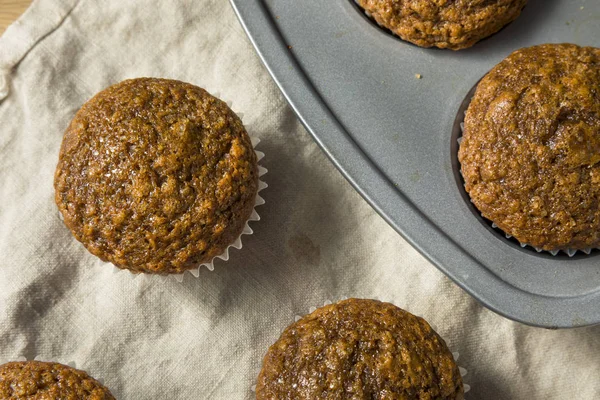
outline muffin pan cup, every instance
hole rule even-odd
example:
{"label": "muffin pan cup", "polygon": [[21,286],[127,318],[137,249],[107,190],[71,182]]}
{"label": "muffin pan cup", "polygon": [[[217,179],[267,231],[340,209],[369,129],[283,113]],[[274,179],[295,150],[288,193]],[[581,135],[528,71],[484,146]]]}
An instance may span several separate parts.
{"label": "muffin pan cup", "polygon": [[[572,248],[548,251],[542,249],[531,245],[527,243],[523,243],[519,241],[511,235],[505,232],[501,229],[493,222],[488,219],[482,214],[477,209],[474,205],[472,205],[473,209],[481,216],[481,220],[501,235],[507,240],[511,240],[518,243],[522,248],[540,253],[548,254],[556,257],[561,252],[569,257],[572,257],[576,255],[578,251],[590,256],[593,250],[600,250],[596,247],[594,248],[576,249]],[[459,112],[458,116],[462,116],[458,125],[460,128],[456,141],[459,148],[462,141],[462,137],[464,130],[464,117],[466,114],[466,110],[471,101],[476,88],[476,85],[469,93]],[[459,164],[460,181],[464,187],[465,186],[463,174]],[[458,152],[458,147],[455,151]]]}
{"label": "muffin pan cup", "polygon": [[516,49],[543,43],[574,43],[579,45],[600,47],[600,2],[577,0],[530,0],[519,18],[497,33],[468,49],[457,51],[420,48],[393,36],[376,25],[350,0],[315,2],[248,0],[230,0],[246,32],[269,71],[303,124],[335,165],[355,188],[392,227],[436,266],[481,303],[501,315],[531,325],[552,328],[578,327],[600,323],[600,261],[595,250],[589,255],[579,252],[572,257],[562,253],[555,256],[528,250],[507,239],[484,221],[473,209],[462,185],[456,151],[458,146],[454,130],[462,104],[471,89],[490,69]]}

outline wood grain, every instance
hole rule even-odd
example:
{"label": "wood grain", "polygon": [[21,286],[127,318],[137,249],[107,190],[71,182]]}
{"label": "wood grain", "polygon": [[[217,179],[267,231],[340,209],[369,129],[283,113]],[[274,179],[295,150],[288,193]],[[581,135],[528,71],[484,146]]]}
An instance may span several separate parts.
{"label": "wood grain", "polygon": [[0,0],[0,35],[4,32],[6,28],[20,16],[27,8],[32,2],[32,0]]}

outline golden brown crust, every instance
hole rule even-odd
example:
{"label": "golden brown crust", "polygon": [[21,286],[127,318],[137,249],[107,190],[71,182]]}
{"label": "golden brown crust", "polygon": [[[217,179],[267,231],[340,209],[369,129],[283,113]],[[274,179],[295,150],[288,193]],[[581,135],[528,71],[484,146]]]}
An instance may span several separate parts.
{"label": "golden brown crust", "polygon": [[463,384],[458,368],[443,339],[423,320],[391,304],[372,300],[350,299],[320,308],[291,325],[284,331],[279,339],[267,352],[257,383],[256,396],[257,400],[316,399],[381,399],[424,400],[463,399]]}
{"label": "golden brown crust", "polygon": [[56,202],[74,236],[91,252],[106,261],[135,272],[160,273],[181,273],[222,253],[240,234],[253,209],[258,183],[257,159],[250,140],[240,120],[226,104],[197,86],[173,80],[141,78],[125,81],[105,89],[82,106],[65,132],[55,176]]}
{"label": "golden brown crust", "polygon": [[497,32],[504,26],[516,19],[527,2],[527,0],[415,0],[357,0],[358,4],[365,10],[381,25],[389,29],[403,39],[422,47],[431,47],[446,48],[457,50],[471,47],[478,41]]}
{"label": "golden brown crust", "polygon": [[580,249],[600,247],[600,49],[566,44],[547,44],[518,50],[492,69],[480,82],[466,114],[463,139],[459,152],[459,159],[467,190],[476,207],[503,230],[523,243],[547,250]]}
{"label": "golden brown crust", "polygon": [[115,400],[109,390],[85,372],[57,363],[32,361],[24,362],[10,362],[0,366],[0,399],[41,400],[54,400],[58,399],[69,400]]}

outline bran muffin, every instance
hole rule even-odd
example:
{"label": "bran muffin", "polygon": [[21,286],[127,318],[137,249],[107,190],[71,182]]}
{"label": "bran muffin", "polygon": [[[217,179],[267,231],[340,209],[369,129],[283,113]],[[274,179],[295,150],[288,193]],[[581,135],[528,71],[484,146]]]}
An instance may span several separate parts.
{"label": "bran muffin", "polygon": [[73,400],[115,400],[109,390],[85,372],[58,363],[34,361],[27,361],[23,362],[10,362],[0,366],[0,399],[54,400],[58,399]]}
{"label": "bran muffin", "polygon": [[196,86],[175,80],[140,78],[121,82],[100,92],[81,107],[65,132],[55,176],[56,202],[67,226],[73,234],[91,252],[103,260],[130,271],[161,274],[180,273],[212,260],[234,242],[241,233],[253,209],[258,186],[257,158],[248,135],[241,121],[225,103]]}
{"label": "bran muffin", "polygon": [[519,242],[549,251],[573,249],[586,249],[600,246],[600,49],[569,44],[546,44],[517,50],[491,70],[479,83],[465,116],[463,137],[458,154],[466,190],[479,211],[506,233],[515,237]]}
{"label": "bran muffin", "polygon": [[472,47],[476,42],[497,32],[503,27],[517,18],[526,4],[527,0],[401,0],[356,0],[359,6],[363,8],[378,24],[390,30],[401,38],[422,47],[434,47],[456,50]]}
{"label": "bran muffin", "polygon": [[444,341],[425,321],[391,304],[373,300],[349,299],[335,304],[325,306],[302,318],[285,329],[278,341],[270,347],[263,361],[263,366],[258,378],[255,397],[259,400],[274,399],[364,399],[375,398],[398,399],[463,399],[463,384],[459,369]]}

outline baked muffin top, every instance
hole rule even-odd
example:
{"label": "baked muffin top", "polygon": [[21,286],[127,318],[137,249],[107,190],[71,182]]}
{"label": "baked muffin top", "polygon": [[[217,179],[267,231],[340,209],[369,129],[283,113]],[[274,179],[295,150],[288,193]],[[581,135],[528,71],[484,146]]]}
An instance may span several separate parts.
{"label": "baked muffin top", "polygon": [[463,384],[458,368],[443,339],[423,320],[391,304],[372,300],[351,299],[322,307],[289,326],[274,345],[270,347],[265,357],[256,388],[257,400],[274,399],[406,399],[463,399]]}
{"label": "baked muffin top", "polygon": [[524,243],[546,250],[569,249],[582,249],[600,246],[600,49],[569,44],[546,44],[517,50],[496,66],[481,80],[465,115],[464,134],[459,151],[459,159],[469,195],[483,216],[493,221],[504,231]]}
{"label": "baked muffin top", "polygon": [[65,132],[55,177],[56,202],[70,231],[88,250],[102,259],[135,272],[162,273],[181,273],[220,254],[240,235],[253,209],[258,183],[257,160],[249,137],[241,121],[225,103],[198,87],[187,83],[166,79],[140,78],[121,82],[100,92],[81,107]]}
{"label": "baked muffin top", "polygon": [[431,47],[446,48],[457,50],[473,46],[478,41],[497,32],[504,26],[517,18],[526,4],[527,0],[415,0],[357,0],[358,4],[365,10],[381,25],[389,29],[403,39],[422,47]]}
{"label": "baked muffin top", "polygon": [[10,362],[0,366],[0,399],[55,400],[115,400],[108,389],[84,372],[58,363],[34,361]]}

